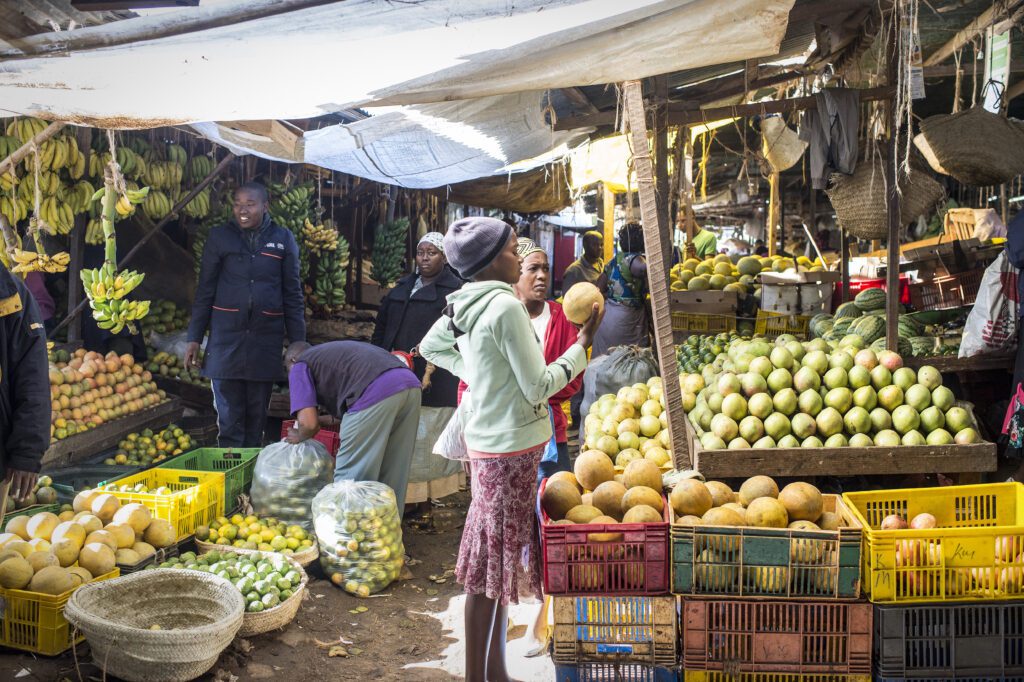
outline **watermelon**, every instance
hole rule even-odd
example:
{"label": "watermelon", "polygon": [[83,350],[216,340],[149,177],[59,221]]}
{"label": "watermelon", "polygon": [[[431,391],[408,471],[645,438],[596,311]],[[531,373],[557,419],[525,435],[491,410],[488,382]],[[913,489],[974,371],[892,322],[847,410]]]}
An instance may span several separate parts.
{"label": "watermelon", "polygon": [[853,317],[843,317],[839,318],[836,318],[833,325],[832,331],[840,337],[846,334],[855,320]]}
{"label": "watermelon", "polygon": [[860,317],[863,311],[852,301],[841,304],[837,309],[834,315],[834,319],[838,321],[839,319],[848,317],[853,318]]}
{"label": "watermelon", "polygon": [[884,319],[880,317],[872,315],[868,315],[857,319],[852,323],[848,329],[848,333],[860,335],[864,340],[866,344],[870,344],[880,337],[884,337],[886,325]]}
{"label": "watermelon", "polygon": [[886,293],[881,289],[875,287],[870,289],[866,289],[857,294],[853,301],[857,308],[863,311],[870,311],[884,309],[886,304]]}
{"label": "watermelon", "polygon": [[[913,347],[910,340],[903,337],[899,337],[897,350],[898,354],[904,357],[914,356]],[[883,351],[887,348],[885,335],[883,335],[870,344],[871,349],[877,352]]]}

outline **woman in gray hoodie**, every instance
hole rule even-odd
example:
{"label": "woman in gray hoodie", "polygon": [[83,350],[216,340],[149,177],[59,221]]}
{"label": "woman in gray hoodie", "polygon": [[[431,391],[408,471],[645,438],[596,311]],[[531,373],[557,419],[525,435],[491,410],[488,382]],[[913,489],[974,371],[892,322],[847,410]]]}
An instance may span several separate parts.
{"label": "woman in gray hoodie", "polygon": [[466,590],[466,680],[472,682],[509,680],[505,665],[505,637],[508,604],[541,596],[540,546],[534,511],[537,491],[537,468],[546,445],[552,435],[547,400],[583,371],[587,362],[586,352],[601,321],[597,304],[590,319],[581,328],[576,342],[549,366],[545,361],[525,307],[516,297],[512,287],[520,278],[521,260],[517,252],[517,237],[512,227],[497,219],[474,217],[456,221],[445,236],[444,249],[450,263],[469,284],[449,296],[445,315],[433,326],[419,345],[420,354],[429,362],[462,378],[470,388],[458,409],[471,462],[473,499],[467,514],[455,575]]}

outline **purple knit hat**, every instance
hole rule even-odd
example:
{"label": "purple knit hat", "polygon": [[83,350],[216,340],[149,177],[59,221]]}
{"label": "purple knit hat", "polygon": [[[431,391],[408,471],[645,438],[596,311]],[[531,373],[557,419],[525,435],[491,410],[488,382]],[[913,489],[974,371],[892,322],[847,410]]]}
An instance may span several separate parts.
{"label": "purple knit hat", "polygon": [[478,216],[460,219],[451,225],[444,237],[444,252],[450,266],[456,270],[463,279],[470,279],[493,262],[512,235],[512,227],[499,219]]}

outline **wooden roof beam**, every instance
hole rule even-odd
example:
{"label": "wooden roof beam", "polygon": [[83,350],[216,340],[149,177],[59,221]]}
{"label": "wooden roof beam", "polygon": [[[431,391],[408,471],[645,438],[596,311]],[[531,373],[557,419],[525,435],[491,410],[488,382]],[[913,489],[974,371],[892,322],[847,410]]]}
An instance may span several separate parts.
{"label": "wooden roof beam", "polygon": [[953,55],[956,51],[982,33],[990,26],[1005,19],[1018,10],[1021,4],[1021,0],[1011,0],[1007,2],[996,2],[970,22],[947,42],[926,58],[923,63],[924,67],[934,66],[941,63]]}

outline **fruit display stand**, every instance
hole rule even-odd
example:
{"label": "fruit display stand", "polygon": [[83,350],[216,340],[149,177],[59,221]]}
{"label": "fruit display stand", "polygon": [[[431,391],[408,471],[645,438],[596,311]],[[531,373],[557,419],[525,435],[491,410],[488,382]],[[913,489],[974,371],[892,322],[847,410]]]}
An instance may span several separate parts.
{"label": "fruit display stand", "polygon": [[147,428],[161,427],[182,417],[183,411],[181,401],[177,398],[170,398],[164,402],[98,426],[92,429],[55,442],[45,452],[42,459],[42,466],[47,469],[54,469],[70,465],[84,460],[113,447],[128,434]]}
{"label": "fruit display stand", "polygon": [[702,290],[700,291],[674,291],[670,293],[670,305],[673,335],[677,343],[692,334],[715,334],[734,331],[736,327],[739,296],[737,292],[731,291]]}
{"label": "fruit display stand", "polygon": [[878,475],[928,473],[959,473],[992,472],[997,470],[996,444],[985,442],[963,445],[930,445],[885,447],[881,446],[828,448],[764,448],[709,450],[703,448],[689,419],[686,419],[693,467],[709,478],[743,478],[753,471],[770,476],[792,477]]}
{"label": "fruit display stand", "polygon": [[[4,606],[0,623],[0,645],[48,656],[57,656],[85,638],[73,630],[64,616],[64,607],[74,590],[58,595],[53,595],[23,590],[0,588],[0,600]],[[119,577],[119,570],[115,567],[111,572],[95,577],[93,582],[108,580]]]}
{"label": "fruit display stand", "polygon": [[552,659],[557,663],[571,664],[597,662],[621,662],[640,663],[653,667],[670,667],[677,664],[678,623],[677,600],[672,597],[555,597],[553,601]]}
{"label": "fruit display stand", "polygon": [[740,673],[791,673],[805,680],[814,675],[870,675],[872,648],[872,605],[868,603],[781,601],[769,602],[735,598],[713,599],[684,598],[681,607],[681,655],[685,671],[721,672],[731,677]]}
{"label": "fruit display stand", "polygon": [[663,499],[663,523],[576,524],[562,525],[553,523],[540,504],[547,483],[546,479],[541,484],[538,496],[537,511],[541,527],[541,546],[545,595],[639,595],[659,596],[669,594],[669,503]]}
{"label": "fruit display stand", "polygon": [[[864,527],[863,580],[864,592],[874,603],[914,603],[960,601],[990,601],[1024,597],[1024,484],[1016,482],[918,489],[903,489],[845,493],[842,500]],[[904,522],[920,514],[931,514],[936,528],[908,528]],[[894,514],[904,519],[903,528],[882,529],[883,524]]]}
{"label": "fruit display stand", "polygon": [[822,495],[822,511],[837,514],[843,524],[835,531],[712,525],[695,526],[676,524],[673,511],[671,528],[673,593],[686,596],[743,597],[814,600],[856,599],[860,596],[862,527],[838,495]]}
{"label": "fruit display stand", "polygon": [[260,452],[259,448],[226,449],[210,448],[201,448],[179,455],[161,463],[155,468],[210,472],[219,472],[224,474],[224,498],[225,511],[234,510],[239,504],[238,497],[248,491],[252,481],[256,460]]}
{"label": "fruit display stand", "polygon": [[210,387],[196,384],[165,376],[154,375],[154,380],[159,388],[164,390],[167,394],[178,397],[184,406],[200,411],[209,411],[213,409],[213,393]]}

